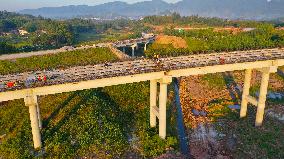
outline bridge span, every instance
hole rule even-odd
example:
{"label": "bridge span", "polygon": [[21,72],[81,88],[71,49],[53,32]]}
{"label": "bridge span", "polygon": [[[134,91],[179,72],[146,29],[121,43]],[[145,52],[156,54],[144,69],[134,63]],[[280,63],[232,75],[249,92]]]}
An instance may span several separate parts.
{"label": "bridge span", "polygon": [[[136,59],[136,60],[85,66],[80,66],[63,69],[59,69],[4,75],[0,75],[0,101],[7,101],[17,99],[24,99],[25,105],[29,107],[30,116],[34,145],[35,149],[42,147],[40,130],[41,128],[41,121],[37,99],[38,96],[74,91],[123,84],[145,81],[150,81],[150,126],[155,128],[157,119],[159,119],[159,135],[162,139],[166,137],[166,114],[167,92],[167,87],[172,81],[172,77],[178,77],[240,70],[245,70],[245,76],[240,115],[240,117],[245,117],[247,113],[247,104],[250,103],[257,106],[257,111],[255,125],[259,126],[263,123],[263,118],[270,73],[276,73],[278,67],[284,65],[284,49],[277,48],[275,49],[270,49],[243,51],[227,52],[194,55],[188,56],[173,57],[156,59]],[[257,99],[249,95],[251,76],[253,68],[260,71],[262,75],[259,99]],[[7,85],[7,83],[13,83],[13,85]],[[159,96],[158,93],[158,82],[159,84]]]}

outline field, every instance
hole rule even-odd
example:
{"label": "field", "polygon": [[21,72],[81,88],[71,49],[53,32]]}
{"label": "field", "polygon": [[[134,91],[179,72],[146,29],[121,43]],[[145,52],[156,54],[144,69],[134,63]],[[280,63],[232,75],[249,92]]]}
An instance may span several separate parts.
{"label": "field", "polygon": [[243,50],[258,49],[269,48],[284,47],[284,30],[278,30],[270,25],[262,25],[254,30],[246,32],[241,32],[236,34],[226,30],[220,31],[215,31],[214,28],[205,29],[197,30],[190,30],[180,31],[172,29],[165,29],[163,34],[170,36],[176,36],[177,38],[181,38],[187,43],[187,47],[181,47],[177,48],[170,44],[153,43],[149,48],[145,53],[147,57],[151,57],[155,54],[159,54],[164,57],[171,56],[175,56],[188,55],[202,53],[228,51]]}
{"label": "field", "polygon": [[98,43],[102,43],[107,42],[105,43],[116,41],[129,39],[134,38],[141,37],[140,33],[139,35],[138,33],[137,35],[127,31],[121,30],[118,31],[110,29],[104,33],[89,32],[81,33],[80,33],[76,36],[74,45],[78,46],[83,45],[90,45]]}
{"label": "field", "polygon": [[170,44],[175,48],[186,48],[188,47],[187,43],[183,38],[179,37],[172,36],[162,35],[158,35],[156,38],[155,43],[158,44],[166,45]]}
{"label": "field", "polygon": [[63,68],[69,67],[72,66],[77,66],[92,65],[105,62],[107,61],[110,62],[118,61],[118,58],[107,48],[91,48],[91,49],[71,51],[69,52],[64,52],[52,55],[36,56],[28,58],[23,58],[9,61],[9,60],[0,61],[0,74],[18,73],[19,72],[32,71],[48,69]]}
{"label": "field", "polygon": [[[97,89],[52,95],[41,97],[39,103],[43,120],[43,128],[42,133],[45,152],[44,156],[48,158],[77,158],[87,157],[110,158],[128,155],[128,152],[134,153],[138,156],[150,157],[159,155],[165,152],[168,147],[177,148],[177,139],[175,136],[175,129],[172,125],[176,125],[170,121],[167,140],[161,140],[156,129],[149,128],[149,107],[148,105],[149,97],[148,83],[134,84],[109,87],[102,89]],[[33,158],[38,153],[33,151],[31,130],[30,126],[28,108],[23,105],[23,101],[19,100],[0,104],[0,111],[1,135],[7,134],[1,141],[0,146],[1,156],[5,158]],[[140,90],[139,92],[134,90]]]}

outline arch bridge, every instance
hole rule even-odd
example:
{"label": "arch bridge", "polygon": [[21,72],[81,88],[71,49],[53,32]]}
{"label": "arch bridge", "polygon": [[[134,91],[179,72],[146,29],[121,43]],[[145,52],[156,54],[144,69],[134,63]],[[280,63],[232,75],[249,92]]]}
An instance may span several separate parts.
{"label": "arch bridge", "polygon": [[[57,69],[45,71],[29,72],[5,75],[0,75],[0,101],[7,101],[17,99],[24,99],[25,105],[29,107],[30,116],[34,146],[36,148],[41,148],[42,144],[40,131],[41,127],[41,123],[40,112],[37,100],[38,95],[39,96],[88,89],[123,84],[145,81],[150,81],[150,126],[155,127],[159,118],[159,135],[162,139],[166,137],[166,114],[167,92],[167,87],[172,81],[172,77],[178,77],[239,70],[245,70],[244,84],[241,107],[240,117],[245,117],[247,113],[247,106],[249,102],[257,107],[257,111],[255,125],[259,126],[263,123],[263,118],[270,73],[275,73],[278,67],[284,65],[284,49],[277,48],[275,49],[269,49],[245,51],[226,52],[175,57],[155,59],[141,59],[105,64],[72,67],[63,70]],[[262,76],[259,99],[257,99],[249,95],[251,76],[253,68],[260,71]],[[36,75],[42,79],[32,78]],[[159,92],[158,89],[158,82],[159,84]]]}

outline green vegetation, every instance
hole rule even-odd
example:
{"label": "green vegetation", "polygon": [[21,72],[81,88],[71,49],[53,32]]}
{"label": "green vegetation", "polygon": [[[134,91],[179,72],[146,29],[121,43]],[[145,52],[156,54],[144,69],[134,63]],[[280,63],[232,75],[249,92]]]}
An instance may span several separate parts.
{"label": "green vegetation", "polygon": [[[177,139],[174,135],[175,130],[170,121],[167,140],[163,140],[159,138],[157,129],[149,127],[149,83],[138,83],[125,85],[109,87],[102,89],[97,89],[52,95],[40,97],[40,104],[44,127],[42,132],[46,153],[43,155],[47,158],[79,158],[84,157],[109,158],[113,158],[125,155],[130,151],[138,153],[140,156],[151,157],[159,155],[165,152],[165,149],[170,147],[177,148]],[[0,142],[0,148],[1,156],[5,158],[31,158],[35,157],[36,152],[33,151],[31,130],[29,120],[28,108],[24,106],[22,100],[17,100],[5,103],[2,103],[0,107],[0,133],[8,135]]]}
{"label": "green vegetation", "polygon": [[216,110],[213,114],[222,114],[222,116],[214,117],[220,124],[216,124],[218,129],[219,133],[225,134],[230,137],[231,136],[235,136],[237,139],[236,147],[231,153],[234,158],[283,158],[284,156],[283,147],[284,149],[284,128],[282,123],[269,117],[265,117],[265,121],[262,127],[256,128],[254,125],[256,111],[255,107],[248,107],[248,113],[247,117],[241,120],[239,118],[239,114],[237,111],[233,111],[227,108],[227,105],[223,105],[220,109],[216,109]]}
{"label": "green vegetation", "polygon": [[155,54],[159,54],[162,56],[174,56],[187,55],[204,52],[213,52],[241,50],[258,49],[267,48],[284,47],[284,31],[277,30],[271,25],[266,24],[262,24],[254,30],[246,32],[241,32],[236,34],[226,31],[214,31],[212,27],[212,29],[207,29],[193,30],[181,32],[177,30],[171,29],[166,29],[165,32],[167,35],[171,35],[181,37],[185,39],[188,44],[188,48],[177,49],[170,45],[153,44],[153,45],[149,47],[148,51],[146,51],[146,55],[151,58]]}
{"label": "green vegetation", "polygon": [[[40,101],[42,114],[44,119],[44,128],[42,132],[46,151],[46,157],[51,158],[62,158],[88,155],[86,152],[98,153],[104,156],[109,156],[118,155],[126,148],[126,137],[124,132],[126,128],[124,123],[122,120],[125,115],[118,107],[110,102],[97,90],[92,90],[88,91],[83,91],[42,97]],[[29,119],[28,109],[19,101],[8,102],[8,105],[1,106],[1,129],[4,130],[7,135],[0,146],[1,156],[9,158],[32,158],[34,151],[32,154],[32,140]],[[105,153],[99,153],[101,151]]]}
{"label": "green vegetation", "polygon": [[32,71],[48,69],[63,68],[65,68],[71,66],[78,66],[78,65],[82,66],[92,64],[98,64],[107,61],[111,62],[116,61],[119,59],[107,48],[91,48],[91,49],[71,51],[69,52],[64,52],[56,54],[53,54],[41,56],[33,56],[33,57],[17,59],[12,61],[7,60],[1,61],[0,62],[0,74],[19,73],[19,72]]}
{"label": "green vegetation", "polygon": [[205,27],[224,27],[228,26],[241,27],[255,27],[262,23],[263,22],[251,21],[246,20],[248,21],[242,20],[244,21],[238,20],[230,20],[218,18],[210,18],[195,16],[182,16],[177,13],[173,13],[172,15],[162,16],[149,16],[144,18],[142,22],[147,23],[155,25],[169,25],[173,24],[175,25],[184,26]]}
{"label": "green vegetation", "polygon": [[226,83],[226,82],[223,75],[220,73],[216,73],[218,74],[206,74],[202,76],[202,81],[204,81],[212,88],[216,88],[220,89],[224,88],[224,87]]}
{"label": "green vegetation", "polygon": [[[50,49],[72,44],[74,40],[74,34],[70,25],[60,21],[56,21],[49,19],[45,19],[41,17],[35,17],[27,15],[20,15],[20,14],[2,11],[0,13],[0,35],[4,33],[4,36],[0,36],[0,46],[5,49],[0,49],[0,54],[15,52],[20,52],[36,50]],[[19,34],[19,30],[24,30],[29,32],[24,35]]]}
{"label": "green vegetation", "polygon": [[[230,154],[234,158],[283,158],[284,156],[283,147],[284,149],[284,129],[283,124],[278,120],[276,120],[269,116],[265,114],[263,125],[258,128],[254,126],[256,113],[256,107],[249,104],[248,109],[247,117],[243,119],[239,118],[239,110],[233,110],[228,107],[229,105],[233,105],[237,102],[233,100],[216,99],[208,104],[208,117],[214,121],[213,124],[216,128],[218,133],[226,136],[220,138],[220,142],[225,144],[225,148]],[[267,105],[268,109],[272,109],[278,110],[276,108],[279,104],[283,104],[283,99],[267,99]],[[251,96],[260,89],[257,82],[250,90]],[[233,148],[228,148],[227,143],[232,139],[236,140],[234,144]],[[214,84],[214,79],[218,81],[218,77],[210,76],[213,78],[212,81]],[[230,82],[230,79],[226,79],[227,82]],[[268,88],[271,90],[273,88]]]}
{"label": "green vegetation", "polygon": [[[85,20],[81,19],[59,20],[55,20],[47,19],[40,17],[36,17],[28,15],[23,15],[15,13],[3,11],[0,11],[0,54],[3,54],[19,52],[26,52],[38,50],[43,50],[50,49],[59,48],[66,45],[78,45],[88,43],[96,43],[100,41],[114,41],[122,39],[127,39],[141,36],[141,32],[149,30],[149,27],[145,27],[142,23],[137,23],[136,21],[132,21],[123,19],[108,21]],[[21,35],[20,30],[28,32]]]}
{"label": "green vegetation", "polygon": [[[165,152],[165,148],[171,147],[177,149],[178,142],[176,136],[175,118],[176,120],[175,112],[171,110],[171,103],[168,103],[167,114],[167,140],[162,140],[158,135],[158,128],[150,128],[149,119],[149,87],[149,83],[141,83],[137,84],[129,84],[103,88],[112,98],[119,105],[125,110],[130,112],[134,115],[131,120],[130,125],[134,125],[133,131],[134,135],[138,137],[138,141],[133,144],[139,145],[139,153],[143,156],[147,157],[151,157],[159,155]],[[169,101],[173,101],[172,100],[171,96]],[[173,88],[169,89],[172,90]]]}

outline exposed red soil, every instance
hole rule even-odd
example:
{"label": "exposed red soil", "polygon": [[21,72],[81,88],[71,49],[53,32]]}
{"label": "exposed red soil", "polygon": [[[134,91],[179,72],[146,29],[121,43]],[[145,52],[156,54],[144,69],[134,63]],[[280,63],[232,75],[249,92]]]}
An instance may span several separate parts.
{"label": "exposed red soil", "polygon": [[159,34],[156,38],[156,39],[155,43],[162,44],[172,44],[174,48],[186,48],[188,47],[187,43],[183,38],[174,36],[160,35]]}

